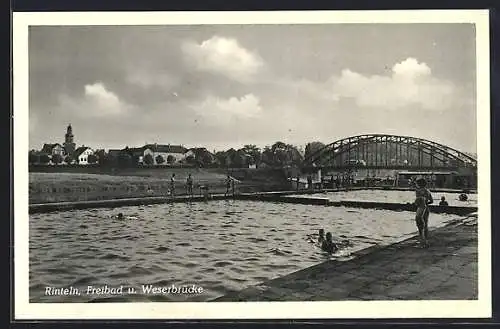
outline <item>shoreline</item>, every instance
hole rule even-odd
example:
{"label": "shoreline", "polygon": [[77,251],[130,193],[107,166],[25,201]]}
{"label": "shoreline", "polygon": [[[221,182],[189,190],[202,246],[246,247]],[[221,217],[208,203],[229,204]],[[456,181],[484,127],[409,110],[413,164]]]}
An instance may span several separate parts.
{"label": "shoreline", "polygon": [[430,247],[426,249],[418,248],[418,236],[413,236],[391,244],[382,246],[371,246],[352,253],[353,258],[345,261],[329,260],[286,275],[269,280],[210,300],[210,302],[300,301],[373,300],[467,300],[478,298],[477,247],[477,214],[453,220],[443,226],[430,230]]}

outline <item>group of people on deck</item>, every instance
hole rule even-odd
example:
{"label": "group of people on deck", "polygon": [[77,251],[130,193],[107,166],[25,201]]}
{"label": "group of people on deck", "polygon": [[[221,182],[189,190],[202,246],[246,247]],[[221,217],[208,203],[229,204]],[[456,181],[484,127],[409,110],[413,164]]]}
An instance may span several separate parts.
{"label": "group of people on deck", "polygon": [[[234,196],[235,190],[235,179],[228,174],[226,180],[225,178],[224,184],[226,188],[224,195],[226,196],[232,193]],[[186,193],[189,197],[194,195],[194,181],[193,177],[191,173],[189,173],[186,179]],[[168,191],[168,195],[175,198],[176,192],[176,176],[173,172],[170,179]],[[200,185],[200,191],[204,196],[208,197],[209,188],[208,185]]]}

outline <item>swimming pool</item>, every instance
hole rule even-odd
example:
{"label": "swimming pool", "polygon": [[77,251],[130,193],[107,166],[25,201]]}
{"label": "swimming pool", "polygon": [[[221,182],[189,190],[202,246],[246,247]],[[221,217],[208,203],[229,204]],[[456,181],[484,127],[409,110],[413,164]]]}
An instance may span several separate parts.
{"label": "swimming pool", "polygon": [[[234,200],[168,204],[68,211],[30,215],[30,302],[75,302],[108,300],[115,301],[206,301],[243,288],[305,268],[323,261],[328,257],[306,240],[306,236],[322,227],[339,239],[349,239],[353,246],[342,251],[342,255],[377,244],[388,244],[415,234],[414,213],[379,210]],[[167,294],[157,295],[139,293],[109,298],[102,295],[62,296],[45,296],[45,287],[76,287],[84,289],[89,285],[96,286],[101,285],[135,287],[140,290],[141,285],[162,286],[192,284],[203,287],[203,293],[194,295]],[[431,213],[430,226],[440,226],[457,216]],[[112,219],[119,211],[131,218],[123,220]]]}

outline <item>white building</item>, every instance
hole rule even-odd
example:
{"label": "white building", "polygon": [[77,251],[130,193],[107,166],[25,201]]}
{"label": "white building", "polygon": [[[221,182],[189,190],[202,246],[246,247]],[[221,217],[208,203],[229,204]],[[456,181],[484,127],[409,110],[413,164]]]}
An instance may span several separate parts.
{"label": "white building", "polygon": [[172,164],[177,163],[185,158],[185,154],[187,150],[183,146],[177,145],[148,144],[143,147],[142,160],[140,157],[139,160],[146,164],[145,158],[149,155],[152,157],[154,165],[168,164]]}
{"label": "white building", "polygon": [[74,157],[77,163],[81,165],[88,165],[89,163],[88,159],[90,155],[94,155],[94,151],[89,147],[83,146],[78,148],[77,148],[74,153]]}

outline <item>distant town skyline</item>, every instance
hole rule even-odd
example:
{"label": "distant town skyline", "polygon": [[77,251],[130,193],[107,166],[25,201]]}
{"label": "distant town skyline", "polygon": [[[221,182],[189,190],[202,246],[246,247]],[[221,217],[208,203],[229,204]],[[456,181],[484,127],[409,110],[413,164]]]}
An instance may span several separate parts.
{"label": "distant town skyline", "polygon": [[96,148],[112,149],[141,146],[147,143],[173,144],[219,150],[251,144],[261,147],[280,141],[304,147],[307,142],[318,141],[326,144],[349,136],[374,133],[403,135],[424,138],[467,152],[476,153],[476,106],[475,33],[473,24],[325,24],[321,25],[113,26],[39,26],[30,28],[29,41],[30,84],[29,141],[31,149],[40,149],[44,143],[63,143],[67,125],[72,124],[77,146],[86,145]]}

